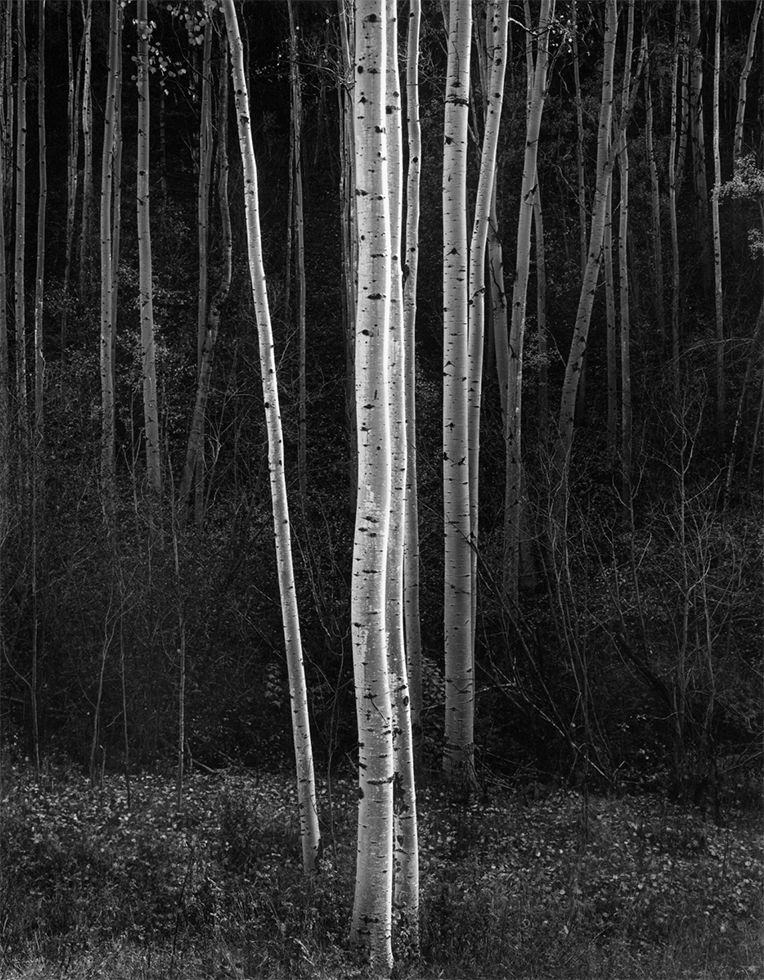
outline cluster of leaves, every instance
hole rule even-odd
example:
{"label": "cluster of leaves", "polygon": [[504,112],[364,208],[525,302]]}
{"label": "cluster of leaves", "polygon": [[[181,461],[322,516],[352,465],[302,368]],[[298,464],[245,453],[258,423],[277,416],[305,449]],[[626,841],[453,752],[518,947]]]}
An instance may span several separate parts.
{"label": "cluster of leaves", "polygon": [[[58,773],[44,785],[16,770],[10,776],[0,832],[0,907],[4,968],[23,962],[54,962],[64,956],[89,962],[87,976],[101,976],[94,964],[107,948],[156,950],[157,970],[169,971],[161,951],[186,959],[190,978],[224,975],[270,977],[356,976],[358,971],[344,949],[354,881],[354,786],[343,779],[318,790],[326,849],[320,874],[305,880],[300,867],[294,777],[257,774],[190,777],[178,808],[173,779],[157,774],[132,778],[130,808],[124,784],[115,777],[95,791],[81,778]],[[534,793],[505,789],[488,801],[455,808],[440,792],[423,792],[420,809],[423,959],[404,976],[590,976],[677,977],[677,943],[697,946],[685,967],[709,962],[705,975],[752,976],[743,950],[761,909],[764,853],[756,830],[712,828],[687,811],[650,797],[591,798],[586,806],[580,794],[536,787]],[[149,976],[144,966],[110,976]]]}

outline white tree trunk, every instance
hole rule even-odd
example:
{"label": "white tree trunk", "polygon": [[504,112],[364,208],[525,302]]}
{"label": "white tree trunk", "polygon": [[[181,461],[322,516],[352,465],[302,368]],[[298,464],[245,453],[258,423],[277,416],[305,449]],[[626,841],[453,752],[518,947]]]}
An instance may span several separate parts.
{"label": "white tree trunk", "polygon": [[259,216],[257,172],[250,122],[251,118],[244,66],[243,47],[233,0],[222,0],[230,50],[238,132],[244,179],[244,193],[249,265],[258,334],[264,404],[268,437],[268,457],[279,585],[289,680],[304,871],[312,872],[320,855],[320,837],[316,805],[315,784],[306,687],[292,557],[290,524],[284,468],[284,453],[274,347],[266,285]]}

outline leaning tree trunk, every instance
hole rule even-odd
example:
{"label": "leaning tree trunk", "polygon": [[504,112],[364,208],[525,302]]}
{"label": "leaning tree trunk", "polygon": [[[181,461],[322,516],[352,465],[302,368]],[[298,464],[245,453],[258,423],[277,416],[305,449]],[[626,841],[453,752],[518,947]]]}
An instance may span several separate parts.
{"label": "leaning tree trunk", "polygon": [[290,690],[293,734],[297,771],[297,783],[302,843],[303,865],[306,872],[312,872],[320,855],[320,843],[306,686],[292,556],[290,526],[284,466],[284,452],[274,347],[266,285],[260,226],[257,172],[250,121],[251,117],[244,64],[243,45],[233,0],[222,0],[230,50],[239,140],[244,176],[244,193],[249,265],[254,305],[257,321],[263,392],[268,438],[268,454],[278,573]]}

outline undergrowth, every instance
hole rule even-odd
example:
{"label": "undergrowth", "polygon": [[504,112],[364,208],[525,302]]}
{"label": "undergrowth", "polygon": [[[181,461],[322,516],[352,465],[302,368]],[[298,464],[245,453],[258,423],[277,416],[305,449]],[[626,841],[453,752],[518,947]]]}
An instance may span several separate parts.
{"label": "undergrowth", "polygon": [[[12,980],[61,977],[119,980],[211,980],[215,978],[349,978],[362,975],[346,944],[355,866],[355,787],[341,780],[320,798],[325,850],[320,873],[307,880],[300,870],[296,798],[291,777],[245,775],[192,776],[178,808],[173,780],[157,774],[133,778],[129,810],[123,782],[112,777],[98,790],[68,772],[54,773],[44,786],[18,770],[7,781],[0,828],[0,977]],[[593,799],[585,810],[581,795],[560,791],[537,800],[508,789],[494,792],[493,801],[455,809],[437,792],[424,793],[421,801],[422,957],[418,963],[397,965],[397,978],[541,978],[609,980],[752,980],[762,974],[761,928],[763,852],[758,821],[735,820],[725,829],[703,822],[700,816],[653,796]]]}

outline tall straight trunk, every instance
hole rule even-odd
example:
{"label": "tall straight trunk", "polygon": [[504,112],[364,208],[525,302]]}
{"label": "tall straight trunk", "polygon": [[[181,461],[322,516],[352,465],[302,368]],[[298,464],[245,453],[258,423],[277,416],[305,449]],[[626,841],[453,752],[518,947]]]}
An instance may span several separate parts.
{"label": "tall straight trunk", "polygon": [[[539,14],[537,51],[534,63],[532,50],[527,53],[529,101],[526,124],[525,152],[517,232],[516,265],[512,302],[512,318],[509,342],[509,365],[506,421],[505,425],[506,467],[504,529],[504,586],[506,599],[514,606],[518,600],[523,513],[522,462],[522,405],[523,355],[530,261],[531,229],[538,178],[537,168],[539,135],[546,93],[549,52],[549,31],[555,8],[554,0],[542,0]],[[530,14],[530,4],[526,8],[526,17]],[[532,33],[532,25],[528,22],[527,29]]]}
{"label": "tall straight trunk", "polygon": [[562,390],[559,417],[559,435],[556,453],[556,467],[559,490],[557,498],[560,504],[564,501],[567,489],[567,476],[574,431],[574,411],[583,358],[586,351],[594,296],[598,279],[604,232],[607,192],[612,170],[612,155],[610,151],[610,135],[614,94],[613,77],[617,24],[616,0],[607,0],[604,30],[604,54],[599,119],[596,181],[586,270],[583,278],[574,328]]}
{"label": "tall straight trunk", "polygon": [[[10,519],[10,470],[9,465],[11,392],[9,375],[7,313],[8,280],[6,262],[5,195],[7,163],[4,144],[0,143],[0,595],[5,595],[5,542]],[[3,674],[6,655],[4,604],[0,602],[0,704],[4,695]],[[2,760],[5,755],[2,737],[2,726],[0,726],[0,801],[4,798],[4,774]],[[4,122],[2,111],[5,107],[6,95],[6,77],[0,77],[0,122]],[[3,19],[11,17],[11,10],[8,6],[3,12]]]}
{"label": "tall straight trunk", "polygon": [[[213,37],[212,16],[208,15],[205,25],[202,57],[199,147],[199,167],[197,199],[198,281],[197,318],[197,395],[200,389],[200,381],[203,368],[204,345],[207,332],[209,297],[209,254],[210,193],[212,177],[212,155],[213,151],[211,54]],[[182,525],[186,519],[192,480],[194,484],[194,507],[196,526],[201,529],[204,519],[205,479],[205,431],[206,418],[203,411],[198,418],[195,414],[192,420],[192,432],[194,424],[200,427],[195,439],[189,438],[189,446],[192,450],[192,457],[186,459],[179,495],[179,519]],[[167,197],[163,192],[163,202]]]}
{"label": "tall straight trunk", "polygon": [[251,117],[241,37],[233,0],[222,0],[229,43],[239,140],[244,178],[244,193],[249,265],[257,323],[264,403],[268,436],[268,455],[278,573],[290,690],[293,735],[297,770],[297,785],[302,843],[303,865],[306,873],[314,871],[320,852],[320,844],[306,686],[292,556],[289,514],[284,467],[284,453],[274,346],[266,286],[260,226],[257,170],[250,124]]}
{"label": "tall straight trunk", "polygon": [[[751,21],[744,63],[739,79],[733,142],[733,168],[736,169],[743,155],[745,128],[745,117],[747,102],[747,88],[756,49],[756,39],[762,10],[763,0],[756,0],[756,4]],[[735,236],[733,242],[736,260],[741,261],[745,245],[745,235],[741,227],[741,208],[739,199],[733,199],[732,206]]]}
{"label": "tall straight trunk", "polygon": [[[630,352],[631,320],[628,255],[629,217],[629,157],[626,130],[621,128],[618,151],[618,164],[620,184],[618,254],[621,357],[621,455],[622,501],[625,521],[630,519],[632,499],[631,486],[632,460],[632,417]],[[629,0],[627,33],[622,92],[622,105],[626,104],[629,94],[629,82],[633,49],[634,17],[634,0]]]}
{"label": "tall straight trunk", "polygon": [[17,73],[16,90],[16,171],[14,281],[14,295],[16,338],[16,392],[19,428],[22,450],[22,467],[25,463],[29,444],[28,388],[27,383],[27,344],[25,286],[26,213],[27,79],[26,3],[16,4]]}
{"label": "tall straight trunk", "polygon": [[[228,80],[226,72],[222,70],[218,97],[216,169],[217,173],[217,194],[221,220],[222,273],[218,288],[207,304],[198,373],[196,395],[187,444],[186,455],[179,493],[179,514],[181,523],[185,518],[192,485],[196,474],[194,507],[196,527],[202,529],[204,518],[204,458],[203,447],[206,413],[222,310],[229,294],[232,278],[232,233],[228,193],[229,162],[228,157]],[[223,64],[227,58],[226,37],[224,33],[220,38]]]}
{"label": "tall straight trunk", "polygon": [[540,192],[538,188],[534,197],[534,223],[537,287],[537,322],[539,365],[538,392],[538,439],[541,446],[546,447],[548,443],[549,433],[548,389],[548,347],[547,324],[547,286],[545,241],[542,204]]}
{"label": "tall straight trunk", "polygon": [[692,149],[693,169],[693,184],[695,192],[697,238],[699,245],[704,292],[709,302],[711,298],[711,285],[713,278],[710,244],[712,236],[709,218],[709,199],[707,182],[703,100],[703,56],[701,48],[701,11],[700,0],[690,0],[690,137]]}
{"label": "tall straight trunk", "polygon": [[83,163],[83,192],[79,263],[79,277],[80,294],[83,299],[90,289],[92,252],[94,199],[93,174],[93,124],[92,101],[92,16],[93,0],[82,0],[84,59],[81,112],[84,154]]}
{"label": "tall straight trunk", "polygon": [[105,504],[109,513],[115,478],[115,371],[114,367],[115,331],[114,227],[115,164],[118,94],[122,20],[118,0],[110,0],[108,69],[102,161],[100,213],[100,268],[101,282],[100,315],[101,322],[100,339],[101,408],[102,412],[101,459],[101,481]]}
{"label": "tall straight trunk", "polygon": [[408,146],[408,166],[406,188],[405,262],[403,271],[404,285],[403,303],[404,311],[404,379],[406,430],[406,472],[404,562],[404,605],[405,639],[411,707],[411,718],[415,757],[421,753],[422,727],[422,647],[420,609],[420,593],[416,407],[416,328],[419,243],[421,153],[422,147],[419,108],[419,41],[421,18],[421,0],[411,0],[409,11],[406,78],[406,103]]}
{"label": "tall straight trunk", "polygon": [[44,411],[43,402],[45,365],[43,341],[44,284],[45,262],[47,195],[48,190],[47,173],[47,143],[45,113],[45,0],[40,0],[38,10],[39,21],[38,28],[38,84],[37,88],[38,126],[38,166],[39,176],[35,287],[34,335],[35,351],[35,396],[34,400],[35,412],[35,441],[38,448],[43,438],[44,428]]}
{"label": "tall straight trunk", "polygon": [[84,45],[81,40],[75,70],[72,21],[72,0],[67,0],[68,97],[67,104],[67,124],[68,128],[66,226],[64,281],[63,291],[64,299],[62,306],[60,326],[60,349],[62,354],[66,349],[71,281],[71,272],[74,253],[74,238],[78,177],[79,136],[80,126],[77,108],[80,103],[82,80],[82,66],[84,54]]}
{"label": "tall straight trunk", "polygon": [[573,60],[576,111],[576,156],[579,220],[580,256],[581,276],[585,273],[587,258],[587,224],[586,191],[584,167],[584,135],[583,104],[580,77],[580,65],[577,30],[577,0],[572,0],[571,9],[572,50]]}
{"label": "tall straight trunk", "polygon": [[150,223],[150,121],[149,42],[152,26],[148,20],[148,0],[137,0],[138,36],[137,57],[138,63],[137,76],[138,104],[137,133],[137,193],[136,197],[137,215],[139,271],[139,302],[141,329],[144,425],[146,449],[147,479],[150,487],[158,494],[161,490],[161,475],[153,307],[152,254]]}
{"label": "tall straight trunk", "polygon": [[303,505],[307,497],[307,421],[306,348],[306,281],[302,159],[302,85],[299,66],[297,43],[297,29],[293,0],[288,0],[288,11],[290,27],[290,87],[292,108],[291,115],[291,147],[294,213],[294,228],[296,235],[296,261],[298,336],[298,482]]}
{"label": "tall straight trunk", "polygon": [[719,212],[719,199],[721,182],[719,87],[721,68],[721,50],[720,45],[722,6],[722,0],[716,0],[716,13],[714,51],[713,108],[713,137],[714,183],[711,202],[712,214],[716,343],[716,420],[719,443],[723,445],[726,420],[726,394],[724,346],[724,325],[721,238]]}
{"label": "tall straight trunk", "polygon": [[508,0],[497,0],[489,5],[490,18],[487,28],[485,57],[488,80],[485,89],[485,125],[469,258],[468,419],[470,520],[471,542],[471,644],[473,661],[477,604],[477,557],[478,553],[480,429],[485,336],[486,284],[486,254],[491,204],[496,172],[496,161],[504,94],[507,53]]}
{"label": "tall straight trunk", "polygon": [[488,238],[488,265],[493,343],[496,362],[496,371],[499,387],[502,416],[506,420],[507,404],[507,392],[509,365],[509,339],[507,297],[504,279],[503,264],[503,249],[500,235],[497,202],[497,180],[495,179],[492,194]]}
{"label": "tall straight trunk", "polygon": [[607,454],[609,463],[614,470],[617,462],[618,405],[618,340],[615,298],[612,229],[613,222],[612,205],[612,180],[608,185],[607,192],[603,252],[606,311],[607,416],[606,437]]}
{"label": "tall straight trunk", "polygon": [[442,199],[443,203],[443,302],[444,306],[443,387],[443,473],[445,560],[444,607],[445,681],[445,734],[444,769],[447,777],[458,792],[474,784],[474,708],[475,688],[472,649],[471,545],[468,410],[468,259],[466,182],[468,150],[468,124],[472,10],[471,3],[450,3],[445,108]]}
{"label": "tall straight trunk", "polygon": [[387,31],[385,112],[386,116],[389,202],[390,298],[388,382],[391,482],[389,533],[385,589],[385,621],[387,636],[394,761],[393,908],[397,932],[397,943],[409,955],[419,955],[419,879],[416,794],[414,772],[414,748],[405,642],[404,604],[404,580],[405,518],[408,460],[405,383],[408,377],[406,358],[412,354],[406,342],[406,328],[404,312],[403,157],[402,109],[398,60],[396,0],[386,0]]}
{"label": "tall straight trunk", "polygon": [[[340,28],[340,52],[341,70],[337,78],[338,104],[340,120],[339,132],[341,227],[343,295],[343,320],[345,347],[345,399],[348,430],[352,447],[356,429],[355,402],[355,351],[354,332],[357,304],[357,259],[358,249],[355,188],[355,163],[353,105],[353,69],[354,25],[351,0],[337,0]],[[348,469],[349,481],[349,511],[356,512],[357,462],[356,454],[351,450]]]}
{"label": "tall straight trunk", "polygon": [[680,326],[679,317],[680,295],[680,280],[677,202],[680,179],[678,155],[679,151],[678,124],[678,101],[680,97],[680,79],[679,75],[680,47],[681,0],[676,0],[674,31],[674,50],[672,64],[672,77],[668,171],[669,191],[669,210],[671,234],[672,269],[671,302],[671,354],[673,388],[675,399],[679,396],[679,345]]}
{"label": "tall straight trunk", "polygon": [[358,296],[355,362],[358,478],[351,600],[351,613],[359,747],[359,795],[357,861],[351,942],[370,963],[371,974],[387,976],[392,966],[393,831],[394,815],[393,725],[389,670],[386,590],[388,560],[399,560],[388,551],[392,493],[389,403],[391,263],[385,100],[385,69],[387,57],[387,21],[385,0],[357,0],[355,18],[355,81],[354,97],[356,208],[358,227]]}
{"label": "tall straight trunk", "polygon": [[660,187],[654,145],[654,120],[652,90],[650,72],[650,57],[646,55],[645,64],[646,145],[650,177],[653,259],[655,294],[655,310],[662,348],[665,348],[667,332],[664,293],[664,277],[661,223]]}

